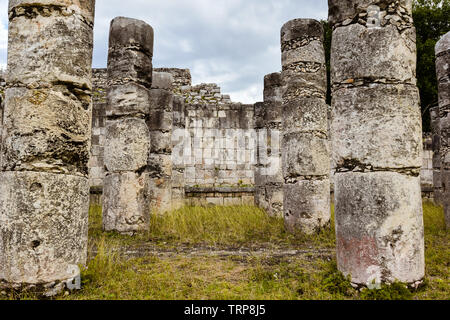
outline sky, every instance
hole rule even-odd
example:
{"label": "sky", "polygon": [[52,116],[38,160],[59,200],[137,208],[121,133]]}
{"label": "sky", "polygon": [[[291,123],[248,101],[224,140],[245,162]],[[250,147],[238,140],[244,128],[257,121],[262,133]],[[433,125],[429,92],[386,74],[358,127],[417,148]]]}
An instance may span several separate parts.
{"label": "sky", "polygon": [[[109,23],[115,16],[124,16],[144,20],[152,26],[155,32],[155,38],[153,64],[157,67],[190,68],[193,84],[208,83],[217,83],[222,89],[222,94],[230,94],[233,102],[254,103],[263,99],[263,75],[281,71],[280,30],[285,22],[295,18],[312,18],[320,20],[327,18],[327,0],[97,0],[94,34],[94,48],[93,67],[100,68],[106,66],[107,58]],[[0,67],[5,68],[7,57],[7,8],[8,0],[0,0]]]}

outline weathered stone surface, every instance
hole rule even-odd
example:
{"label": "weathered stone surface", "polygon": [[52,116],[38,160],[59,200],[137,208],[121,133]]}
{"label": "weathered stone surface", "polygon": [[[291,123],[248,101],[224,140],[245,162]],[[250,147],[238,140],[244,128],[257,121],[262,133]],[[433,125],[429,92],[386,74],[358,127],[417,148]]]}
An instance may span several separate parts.
{"label": "weathered stone surface", "polygon": [[83,17],[86,21],[91,24],[94,22],[95,6],[95,0],[9,0],[9,11],[17,11],[21,14],[26,13],[35,13],[37,9],[44,11],[48,15],[49,11],[47,10],[56,9],[60,10],[66,15],[75,15]]}
{"label": "weathered stone surface", "polygon": [[420,178],[392,172],[376,172],[372,173],[339,173],[335,175],[335,199],[336,213],[337,253],[339,269],[346,275],[351,275],[353,283],[365,285],[375,283],[399,281],[409,283],[413,283],[424,278],[424,253],[423,226]]}
{"label": "weathered stone surface", "polygon": [[172,75],[170,73],[166,72],[153,72],[152,87],[152,89],[162,89],[171,91],[173,88],[173,84],[174,80]]}
{"label": "weathered stone surface", "polygon": [[400,15],[411,16],[412,14],[412,0],[348,0],[344,1],[340,0],[328,0],[329,12],[329,22],[333,25],[349,20],[350,22],[356,18],[357,20],[359,14],[366,14],[367,17],[369,7],[374,5],[378,7],[379,11],[386,11],[389,7],[394,9],[389,12],[384,13],[381,17],[385,17],[387,13],[399,12]]}
{"label": "weathered stone surface", "polygon": [[10,170],[21,171],[25,170],[64,173],[87,176],[88,172],[87,164],[89,156],[91,129],[91,97],[87,95],[77,97],[67,90],[65,86],[56,86],[51,89],[42,89],[10,88],[6,90],[6,97],[4,115],[4,127],[2,155],[2,170]]}
{"label": "weathered stone surface", "polygon": [[281,103],[282,101],[282,90],[283,82],[282,78],[281,73],[271,73],[273,74],[269,74],[264,77],[264,101],[266,102],[270,102]]}
{"label": "weathered stone surface", "polygon": [[415,29],[411,28],[401,33],[393,26],[389,26],[382,28],[368,28],[359,24],[354,24],[343,27],[337,28],[333,33],[331,61],[331,76],[333,84],[346,84],[353,85],[358,83],[358,81],[389,83],[398,83],[396,82],[416,84],[416,38]]}
{"label": "weathered stone surface", "polygon": [[327,139],[312,134],[296,133],[285,134],[282,143],[282,153],[283,171],[285,179],[309,176],[329,176],[330,168],[329,147]]}
{"label": "weathered stone surface", "polygon": [[32,88],[40,87],[47,87],[53,84],[70,84],[71,89],[77,96],[78,89],[91,89],[91,68],[93,40],[92,24],[88,24],[78,13],[84,13],[92,19],[94,1],[75,2],[71,1],[10,1],[10,17],[8,51],[7,82],[11,85],[28,86]]}
{"label": "weathered stone surface", "polygon": [[154,32],[151,26],[142,21],[134,19],[121,17],[118,17],[112,20],[110,28],[110,36],[108,60],[108,80],[110,84],[122,84],[128,82],[133,82],[141,84],[147,88],[151,88],[152,82],[152,66],[153,46]]}
{"label": "weathered stone surface", "polygon": [[313,97],[306,97],[304,98],[300,98],[288,101],[283,104],[283,113],[284,121],[283,125],[285,134],[293,132],[311,133],[312,132],[322,133],[324,136],[327,135],[328,129],[328,123],[327,116],[328,106],[324,100],[324,99]]}
{"label": "weathered stone surface", "polygon": [[439,84],[439,110],[440,124],[439,128],[440,140],[441,179],[442,187],[442,202],[444,206],[447,227],[450,228],[450,32],[449,32],[443,36],[436,45],[435,51],[436,55],[436,62],[437,76]]}
{"label": "weathered stone surface", "polygon": [[392,85],[372,84],[368,87],[344,88],[334,91],[333,96],[333,115],[332,130],[333,160],[339,168],[354,170],[390,169],[415,168],[420,169],[422,165],[422,126],[418,91],[416,87],[405,85]]}
{"label": "weathered stone surface", "polygon": [[281,43],[282,43],[305,38],[317,38],[317,40],[323,42],[324,38],[323,27],[319,21],[311,19],[294,19],[287,22],[282,26],[281,33]]}
{"label": "weathered stone surface", "polygon": [[331,68],[333,98],[332,131],[333,161],[336,165],[335,188],[338,269],[346,275],[350,275],[355,284],[372,288],[398,280],[417,286],[424,278],[424,249],[422,207],[420,180],[423,146],[421,117],[418,91],[416,85],[416,36],[411,15],[412,0],[351,0],[347,1],[329,0],[330,8],[329,21],[333,28]]}
{"label": "weathered stone surface", "polygon": [[36,289],[47,295],[52,295],[63,289],[66,281],[72,282],[75,278],[80,276],[78,265],[86,264],[87,248],[89,194],[88,179],[83,177],[37,172],[1,172],[0,177],[0,232],[0,288],[31,289]]}
{"label": "weathered stone surface", "polygon": [[149,187],[149,178],[148,173],[122,172],[124,173],[111,173],[106,176],[105,181],[103,203],[103,229],[106,231],[114,231],[126,234],[133,234],[137,232],[147,230],[149,224],[150,214],[149,197],[148,199]]}
{"label": "weathered stone surface", "polygon": [[172,202],[172,188],[171,181],[170,177],[163,177],[150,180],[149,196],[150,208],[151,214],[163,214],[174,209]]}
{"label": "weathered stone surface", "polygon": [[283,208],[286,228],[290,232],[300,231],[309,234],[327,225],[330,219],[330,184],[329,180],[330,166],[327,117],[328,111],[325,101],[327,83],[326,78],[325,53],[323,44],[324,32],[322,24],[316,20],[304,19],[295,19],[285,24],[281,30],[283,99],[282,124],[282,162],[284,203]]}
{"label": "weathered stone surface", "polygon": [[136,83],[125,83],[127,84],[112,86],[108,89],[106,115],[108,117],[119,117],[124,116],[143,117],[149,115],[150,97],[150,93],[148,89]]}
{"label": "weathered stone surface", "polygon": [[149,130],[153,131],[157,130],[167,132],[172,130],[173,122],[173,103],[174,97],[173,93],[167,90],[161,89],[150,89],[150,115],[148,121]]}
{"label": "weathered stone surface", "polygon": [[438,204],[442,204],[442,190],[441,167],[441,162],[440,151],[441,139],[440,120],[439,107],[437,106],[430,109],[430,114],[432,134],[432,139],[433,161],[433,190],[434,188],[433,196],[434,202]]}
{"label": "weathered stone surface", "polygon": [[104,161],[106,169],[111,173],[131,171],[138,171],[144,169],[147,165],[150,147],[150,133],[146,124],[145,120],[134,118],[126,118],[121,120],[107,121],[106,128],[106,139],[104,155]]}
{"label": "weathered stone surface", "polygon": [[324,227],[329,225],[331,217],[330,198],[330,183],[328,178],[323,180],[304,180],[291,184],[284,184],[284,204],[285,226],[291,232],[296,232],[300,231],[309,234],[313,233]]}

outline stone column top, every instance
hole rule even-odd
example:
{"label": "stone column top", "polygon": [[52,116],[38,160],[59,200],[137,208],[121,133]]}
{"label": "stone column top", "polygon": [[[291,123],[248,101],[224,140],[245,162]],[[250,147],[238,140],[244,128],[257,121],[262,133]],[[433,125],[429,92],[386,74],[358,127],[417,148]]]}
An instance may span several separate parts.
{"label": "stone column top", "polygon": [[[380,11],[387,11],[387,14],[412,15],[412,0],[341,0],[328,0],[329,12],[329,21],[332,25],[349,20],[358,19],[358,15],[363,18],[367,16],[369,7],[371,6],[375,6],[379,7]],[[349,21],[350,24],[353,21]]]}
{"label": "stone column top", "polygon": [[53,7],[54,8],[58,7],[66,12],[74,14],[78,14],[85,18],[89,23],[93,24],[94,20],[95,12],[95,0],[9,0],[9,5],[8,9],[10,13],[12,10],[22,8],[21,13],[26,13],[27,11],[31,11],[35,8]]}
{"label": "stone column top", "polygon": [[282,78],[281,73],[277,72],[278,73],[273,73],[269,74],[264,77],[264,87],[266,88],[277,87],[281,87],[282,85]]}
{"label": "stone column top", "polygon": [[322,23],[316,20],[312,19],[293,19],[284,24],[281,30],[281,41],[282,47],[285,42],[292,41],[298,39],[304,38],[317,37],[319,41],[323,41],[324,37],[324,32],[323,28]]}
{"label": "stone column top", "polygon": [[135,49],[143,52],[151,57],[153,56],[154,32],[153,28],[150,25],[143,21],[135,19],[123,17],[116,17],[111,22],[110,30],[109,47],[117,49],[122,48],[135,48]]}
{"label": "stone column top", "polygon": [[437,56],[445,52],[450,50],[450,31],[441,37],[441,38],[437,43],[435,47],[435,51],[436,55]]}

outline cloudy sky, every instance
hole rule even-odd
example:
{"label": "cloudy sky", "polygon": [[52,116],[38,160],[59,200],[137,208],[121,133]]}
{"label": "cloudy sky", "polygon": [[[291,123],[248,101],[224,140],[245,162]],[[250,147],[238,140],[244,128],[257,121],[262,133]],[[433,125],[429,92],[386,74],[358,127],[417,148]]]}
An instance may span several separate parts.
{"label": "cloudy sky", "polygon": [[[154,67],[167,67],[190,68],[194,84],[214,82],[220,85],[224,94],[230,94],[233,101],[251,103],[262,100],[263,78],[265,74],[281,71],[279,38],[281,26],[292,18],[304,18],[327,19],[327,0],[116,0],[97,0],[96,10],[94,56],[93,67],[106,67],[109,23],[115,16],[125,16],[144,20],[155,29]],[[0,0],[0,66],[6,66],[7,36],[7,0]]]}

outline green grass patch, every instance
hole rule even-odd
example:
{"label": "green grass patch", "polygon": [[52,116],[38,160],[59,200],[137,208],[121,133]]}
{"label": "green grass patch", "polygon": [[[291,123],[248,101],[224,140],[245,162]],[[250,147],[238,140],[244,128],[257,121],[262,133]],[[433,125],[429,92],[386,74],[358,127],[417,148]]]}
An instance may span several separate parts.
{"label": "green grass patch", "polygon": [[[445,228],[442,208],[425,201],[424,210],[427,279],[423,287],[414,291],[399,283],[383,287],[379,290],[367,290],[359,291],[352,289],[348,279],[338,272],[334,254],[286,257],[244,257],[240,256],[222,257],[193,257],[182,255],[166,257],[149,256],[128,259],[119,253],[119,247],[149,243],[171,248],[186,244],[194,246],[204,244],[214,245],[247,246],[272,243],[283,248],[304,248],[313,249],[334,248],[335,243],[333,226],[313,236],[293,235],[285,233],[282,219],[268,217],[263,211],[253,207],[212,207],[208,208],[186,207],[163,216],[152,217],[152,225],[148,231],[133,237],[122,236],[114,233],[101,232],[101,207],[92,207],[90,213],[90,246],[96,248],[96,254],[82,271],[83,290],[69,295],[61,295],[55,299],[89,300],[96,299],[121,300],[125,299],[140,300],[213,300],[229,299],[234,300],[348,300],[439,299],[450,300],[449,261],[449,233]],[[32,295],[0,296],[0,299],[34,299]]]}

